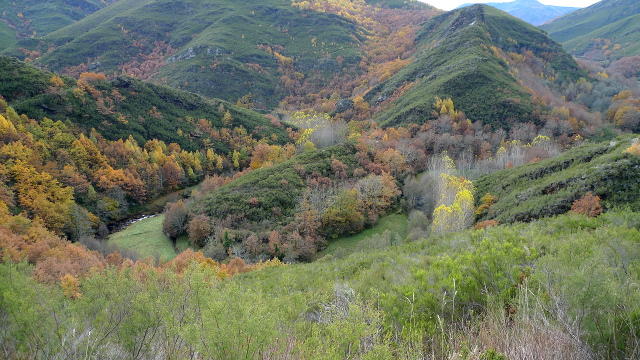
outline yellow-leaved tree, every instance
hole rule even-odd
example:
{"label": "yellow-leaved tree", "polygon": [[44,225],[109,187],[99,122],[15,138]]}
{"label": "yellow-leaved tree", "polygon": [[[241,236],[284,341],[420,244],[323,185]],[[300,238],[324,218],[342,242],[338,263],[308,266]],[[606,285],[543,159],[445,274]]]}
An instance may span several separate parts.
{"label": "yellow-leaved tree", "polygon": [[438,205],[435,209],[433,215],[432,231],[439,233],[458,231],[462,230],[468,227],[473,223],[474,213],[474,188],[473,184],[470,180],[444,173],[441,174],[442,184],[439,188],[439,196]]}

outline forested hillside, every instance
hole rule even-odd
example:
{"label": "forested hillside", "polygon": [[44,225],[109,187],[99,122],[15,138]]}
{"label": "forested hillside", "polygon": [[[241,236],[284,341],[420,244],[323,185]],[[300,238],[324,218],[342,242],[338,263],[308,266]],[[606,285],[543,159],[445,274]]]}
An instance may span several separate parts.
{"label": "forested hillside", "polygon": [[495,197],[495,203],[484,213],[480,214],[484,220],[493,219],[503,222],[528,221],[552,215],[565,213],[571,209],[573,203],[588,192],[600,198],[606,208],[626,206],[637,211],[640,210],[640,159],[635,153],[640,146],[640,137],[628,136],[608,142],[588,145],[570,150],[560,156],[516,169],[500,171],[479,179],[476,183],[479,196]]}
{"label": "forested hillside", "polygon": [[19,40],[33,38],[45,35],[75,22],[107,6],[116,0],[23,0],[19,1],[3,0],[0,4],[0,49],[12,48]]}
{"label": "forested hillside", "polygon": [[[139,142],[155,139],[177,143],[189,150],[200,149],[204,146],[212,147],[215,151],[230,152],[230,140],[223,137],[246,136],[261,138],[270,138],[281,143],[286,140],[287,134],[284,128],[276,126],[264,116],[241,107],[220,100],[203,98],[194,94],[148,83],[128,77],[120,77],[109,80],[102,74],[88,72],[81,74],[77,80],[69,77],[61,77],[8,57],[0,57],[0,95],[10,102],[17,112],[38,119],[47,118],[68,122],[86,131],[95,129],[111,140],[125,139],[130,135]],[[228,129],[223,134],[213,129]]]}
{"label": "forested hillside", "polygon": [[292,6],[290,0],[271,0],[258,2],[198,1],[193,0],[183,1],[155,0],[151,1],[123,0],[74,24],[43,38],[41,47],[52,49],[44,52],[39,62],[52,70],[72,74],[88,70],[113,74],[130,74],[146,79],[152,78],[173,87],[233,101],[250,94],[257,106],[273,108],[287,91],[279,85],[281,76],[289,76],[293,82],[300,81],[309,76],[320,82],[326,76],[358,63],[361,57],[359,46],[365,38],[361,28],[353,22],[338,16],[302,10]]}
{"label": "forested hillside", "polygon": [[14,213],[27,213],[29,217],[42,219],[48,228],[76,240],[95,234],[105,236],[106,225],[126,218],[150,201],[161,195],[201,182],[205,176],[228,171],[238,171],[248,167],[251,155],[258,144],[282,144],[289,141],[289,135],[282,125],[252,111],[218,100],[207,100],[196,95],[127,78],[108,80],[101,74],[83,73],[78,80],[45,72],[14,59],[0,58],[1,129],[0,150],[1,165],[0,170],[2,202]]}

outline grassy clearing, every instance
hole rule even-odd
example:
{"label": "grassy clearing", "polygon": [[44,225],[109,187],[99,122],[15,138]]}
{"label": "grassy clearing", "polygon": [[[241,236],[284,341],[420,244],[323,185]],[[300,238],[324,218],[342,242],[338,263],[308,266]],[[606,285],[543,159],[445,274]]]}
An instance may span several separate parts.
{"label": "grassy clearing", "polygon": [[404,214],[393,214],[382,218],[379,221],[375,226],[353,236],[343,237],[331,242],[326,249],[321,252],[319,256],[332,255],[338,257],[342,257],[347,255],[370,247],[368,243],[372,240],[388,231],[393,237],[403,240],[406,238],[408,229],[408,217]]}
{"label": "grassy clearing", "polygon": [[[143,258],[151,256],[162,262],[173,259],[177,254],[172,241],[162,232],[162,223],[165,215],[157,215],[134,223],[123,230],[113,234],[109,238],[108,242],[120,248],[133,251]],[[176,246],[179,251],[182,251],[189,247],[186,237],[181,237],[176,242]]]}

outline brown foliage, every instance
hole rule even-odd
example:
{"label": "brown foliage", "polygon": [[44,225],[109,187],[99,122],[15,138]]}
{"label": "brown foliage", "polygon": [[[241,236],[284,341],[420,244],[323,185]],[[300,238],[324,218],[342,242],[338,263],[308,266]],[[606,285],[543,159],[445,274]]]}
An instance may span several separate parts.
{"label": "brown foliage", "polygon": [[164,211],[165,216],[163,224],[163,232],[171,238],[176,238],[184,233],[186,229],[186,225],[188,213],[188,211],[184,201],[180,200],[176,202],[167,204]]}
{"label": "brown foliage", "polygon": [[589,192],[579,199],[574,202],[571,209],[571,212],[584,215],[591,217],[596,217],[601,214],[603,210],[600,197]]}
{"label": "brown foliage", "polygon": [[213,230],[211,220],[208,216],[204,215],[197,215],[188,223],[187,230],[189,237],[190,242],[195,246],[201,247],[205,245],[206,240],[211,234]]}
{"label": "brown foliage", "polygon": [[105,74],[99,73],[88,72],[84,72],[80,74],[79,79],[80,80],[87,82],[99,81],[103,81],[107,80],[107,78]]}
{"label": "brown foliage", "polygon": [[640,143],[635,143],[625,150],[625,153],[632,154],[630,155],[640,156]]}
{"label": "brown foliage", "polygon": [[484,229],[497,226],[499,225],[499,222],[495,220],[484,220],[486,221],[479,222],[475,224],[474,229],[478,230],[480,229]]}
{"label": "brown foliage", "polygon": [[75,276],[83,276],[94,270],[98,270],[104,268],[104,262],[101,256],[96,252],[87,250],[86,248],[65,242],[64,245],[48,250],[42,254],[42,260],[37,262],[34,277],[38,280],[43,282],[52,283],[56,282],[66,275],[71,274]]}

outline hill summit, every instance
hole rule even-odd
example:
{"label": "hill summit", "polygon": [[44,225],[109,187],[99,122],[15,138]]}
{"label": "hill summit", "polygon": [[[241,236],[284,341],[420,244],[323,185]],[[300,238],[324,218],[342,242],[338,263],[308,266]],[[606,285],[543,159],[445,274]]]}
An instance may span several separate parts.
{"label": "hill summit", "polygon": [[[375,104],[380,104],[383,108],[376,117],[383,125],[392,126],[403,123],[420,123],[431,117],[433,112],[433,101],[435,97],[451,97],[456,103],[458,108],[463,111],[474,121],[481,121],[487,125],[508,129],[515,121],[526,122],[537,122],[531,95],[517,80],[510,70],[509,56],[516,54],[519,59],[523,56],[537,59],[547,77],[559,81],[576,80],[582,74],[575,61],[555,42],[546,36],[544,32],[506,13],[486,5],[476,5],[441,14],[426,23],[416,38],[418,50],[412,63],[384,82],[370,90],[365,98]],[[384,106],[391,101],[391,106]]]}

